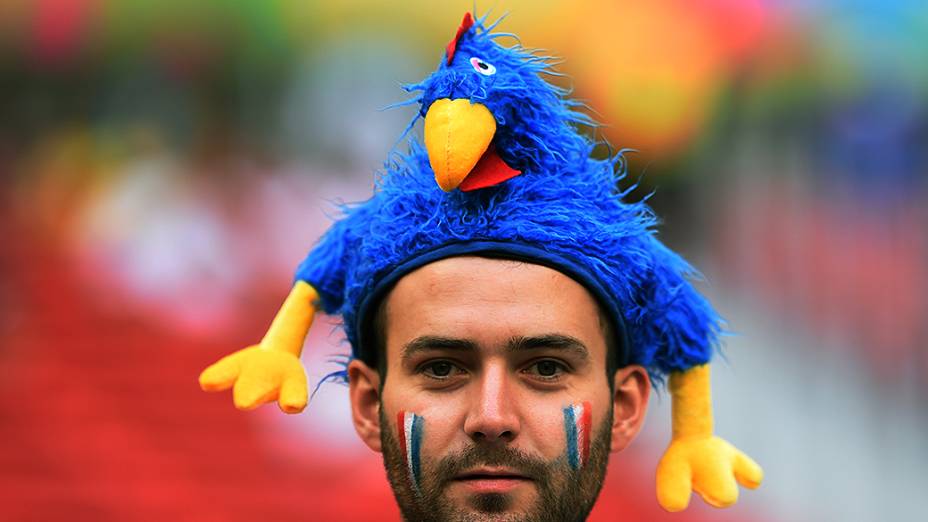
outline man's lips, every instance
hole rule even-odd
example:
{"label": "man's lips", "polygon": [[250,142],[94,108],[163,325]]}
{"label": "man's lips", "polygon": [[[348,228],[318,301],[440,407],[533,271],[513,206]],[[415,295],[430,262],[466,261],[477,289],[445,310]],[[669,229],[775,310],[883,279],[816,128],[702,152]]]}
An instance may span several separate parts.
{"label": "man's lips", "polygon": [[531,478],[514,470],[482,468],[465,472],[458,475],[454,478],[454,482],[459,483],[475,493],[501,493],[509,491],[521,485],[531,482]]}

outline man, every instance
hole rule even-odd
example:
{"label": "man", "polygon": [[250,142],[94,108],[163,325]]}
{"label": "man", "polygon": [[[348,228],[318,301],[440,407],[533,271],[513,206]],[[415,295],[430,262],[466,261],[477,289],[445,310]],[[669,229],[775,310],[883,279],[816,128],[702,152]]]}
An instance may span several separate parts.
{"label": "man", "polygon": [[356,430],[370,447],[383,452],[390,480],[406,516],[413,520],[528,519],[574,520],[585,517],[600,490],[607,452],[622,450],[638,432],[646,407],[650,382],[668,378],[673,402],[673,438],[657,469],[657,501],[670,512],[685,509],[694,490],[716,508],[736,502],[738,486],[758,487],[763,473],[749,457],[713,434],[708,364],[718,340],[720,317],[688,281],[696,271],[654,237],[655,216],[644,202],[626,202],[615,186],[624,177],[622,153],[597,160],[594,143],[576,128],[593,123],[566,94],[538,76],[551,73],[544,58],[496,44],[491,30],[467,13],[436,71],[421,83],[409,86],[424,118],[424,146],[412,138],[408,153],[390,157],[369,201],[343,208],[344,212],[299,266],[292,290],[260,343],[224,358],[200,374],[200,385],[211,392],[232,387],[235,406],[246,410],[275,399],[286,413],[300,412],[307,403],[306,377],[298,358],[317,309],[342,317],[352,352],[349,367],[330,376],[349,382]]}
{"label": "man", "polygon": [[[592,508],[602,486],[610,450],[616,452],[626,447],[638,432],[645,417],[650,384],[647,372],[638,364],[616,369],[615,336],[594,298],[582,285],[554,269],[528,263],[477,257],[452,257],[423,266],[400,280],[381,306],[376,320],[381,326],[379,370],[355,359],[348,368],[353,419],[359,436],[371,449],[383,452],[387,474],[406,520],[584,520]],[[564,409],[584,402],[591,406],[592,429],[588,460],[575,469],[570,463]],[[401,411],[412,411],[423,418],[419,473],[411,473],[406,453],[400,449],[397,420]]]}

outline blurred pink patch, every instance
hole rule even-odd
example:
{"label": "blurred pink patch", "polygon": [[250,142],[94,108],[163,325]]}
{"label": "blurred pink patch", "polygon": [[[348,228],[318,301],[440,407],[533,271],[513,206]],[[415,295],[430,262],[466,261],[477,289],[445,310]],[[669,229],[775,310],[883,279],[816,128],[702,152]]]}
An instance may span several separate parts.
{"label": "blurred pink patch", "polygon": [[82,47],[88,33],[88,23],[94,10],[97,6],[97,0],[36,0],[34,4],[33,32],[35,45],[33,51],[38,62],[44,64],[59,64],[72,60]]}

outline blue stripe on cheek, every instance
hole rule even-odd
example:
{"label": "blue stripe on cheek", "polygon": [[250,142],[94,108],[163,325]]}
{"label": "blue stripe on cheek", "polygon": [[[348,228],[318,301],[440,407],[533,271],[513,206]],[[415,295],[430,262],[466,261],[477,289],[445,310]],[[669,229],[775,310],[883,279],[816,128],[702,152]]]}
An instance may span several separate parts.
{"label": "blue stripe on cheek", "polygon": [[579,453],[577,445],[578,435],[576,422],[572,406],[569,406],[563,409],[564,419],[564,423],[567,445],[567,455],[570,466],[574,469],[579,469]]}
{"label": "blue stripe on cheek", "polygon": [[423,431],[424,418],[418,415],[414,415],[411,430],[411,452],[413,480],[416,488],[418,488],[420,477],[421,468],[420,461],[420,450]]}

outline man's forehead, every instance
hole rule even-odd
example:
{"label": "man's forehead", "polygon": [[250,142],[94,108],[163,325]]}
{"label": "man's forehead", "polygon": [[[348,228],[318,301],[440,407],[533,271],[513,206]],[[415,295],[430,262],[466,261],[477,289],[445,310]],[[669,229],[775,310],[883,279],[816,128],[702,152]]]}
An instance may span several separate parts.
{"label": "man's forehead", "polygon": [[592,295],[581,285],[568,276],[548,267],[523,261],[472,256],[459,256],[440,260],[421,267],[402,278],[387,296],[383,320],[392,349],[388,350],[391,358],[399,356],[403,346],[420,338],[449,347],[472,348],[487,353],[512,353],[511,348],[519,338],[537,339],[556,336],[573,339],[581,348],[594,343],[601,332],[600,311]]}
{"label": "man's forehead", "polygon": [[[541,265],[520,260],[478,256],[455,256],[432,262],[423,266],[401,278],[394,289],[401,287],[415,287],[433,288],[438,286],[480,282],[495,283],[509,283],[509,288],[518,283],[547,282],[554,284],[569,284],[580,285],[568,276],[554,269]],[[499,293],[504,294],[505,286],[502,286]]]}

